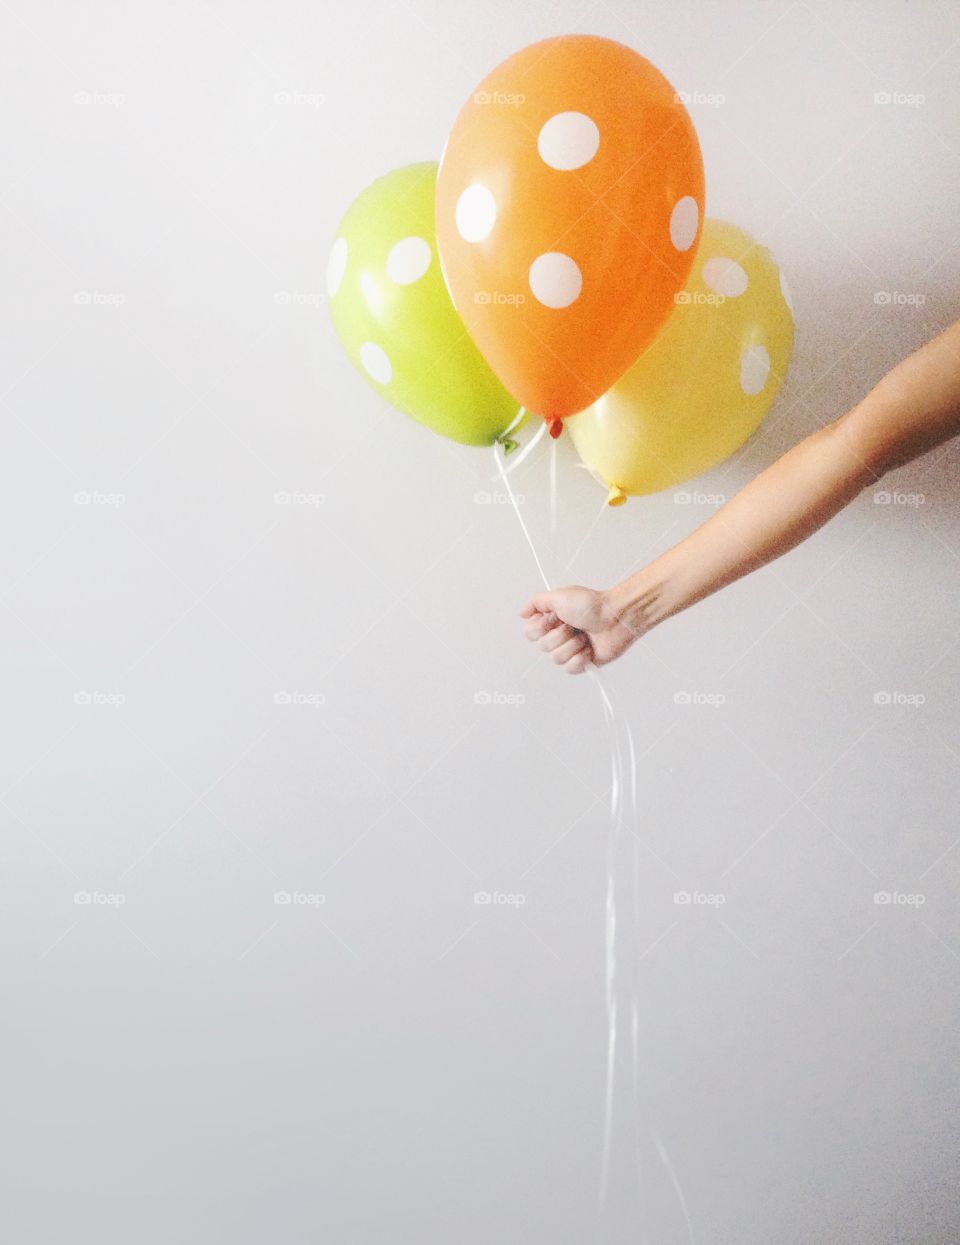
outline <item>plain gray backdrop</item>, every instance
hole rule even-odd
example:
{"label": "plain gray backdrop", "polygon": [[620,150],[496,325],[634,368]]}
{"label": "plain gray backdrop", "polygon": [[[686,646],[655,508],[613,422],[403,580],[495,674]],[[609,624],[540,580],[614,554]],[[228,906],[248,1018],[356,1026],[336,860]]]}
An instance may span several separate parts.
{"label": "plain gray backdrop", "polygon": [[[0,6],[2,527],[3,742],[0,777],[4,1096],[1,1235],[17,1245],[210,1245],[221,1242],[568,1245],[689,1240],[650,1133],[663,1139],[700,1245],[944,1245],[957,1239],[960,916],[957,448],[931,455],[869,491],[802,549],[654,632],[603,677],[638,745],[638,918],[632,931],[643,1086],[637,1111],[618,1094],[609,1199],[598,1209],[606,1045],[604,930],[610,752],[595,687],[561,675],[523,641],[516,611],[540,582],[487,452],[445,444],[391,410],[350,367],[328,323],[323,270],[340,215],[366,183],[397,165],[438,157],[457,110],[486,72],[515,49],[550,34],[585,31],[617,37],[651,58],[690,99],[706,160],[708,214],[734,220],[773,249],[793,290],[798,330],[794,363],[774,413],[738,456],[691,487],[610,510],[566,442],[559,446],[558,523],[550,524],[547,453],[534,452],[513,478],[552,579],[604,587],[676,541],[778,454],[858,399],[896,360],[960,315],[960,23],[944,3],[718,0],[363,3],[7,0]],[[723,895],[723,905],[675,904],[675,892]],[[522,903],[476,904],[477,891],[522,897]],[[633,1168],[633,1122],[641,1139],[641,1189]]]}

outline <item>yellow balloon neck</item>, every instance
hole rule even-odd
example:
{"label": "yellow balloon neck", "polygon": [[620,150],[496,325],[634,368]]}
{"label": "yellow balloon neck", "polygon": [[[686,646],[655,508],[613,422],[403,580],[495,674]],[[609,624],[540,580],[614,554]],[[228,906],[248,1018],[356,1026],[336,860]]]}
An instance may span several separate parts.
{"label": "yellow balloon neck", "polygon": [[609,489],[607,500],[607,505],[613,507],[621,506],[628,500],[627,495],[619,486],[611,485]]}

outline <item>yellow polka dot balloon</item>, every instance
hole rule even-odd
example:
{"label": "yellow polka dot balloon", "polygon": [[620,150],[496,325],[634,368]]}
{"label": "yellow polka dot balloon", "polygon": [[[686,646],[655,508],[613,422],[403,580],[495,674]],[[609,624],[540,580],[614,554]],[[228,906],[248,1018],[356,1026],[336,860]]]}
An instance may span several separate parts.
{"label": "yellow polka dot balloon", "polygon": [[593,405],[565,422],[582,462],[607,483],[610,505],[622,504],[629,495],[644,495],[667,489],[711,469],[732,454],[752,435],[772,406],[789,365],[794,335],[792,309],[786,285],[771,252],[733,224],[707,219],[691,276],[661,334],[611,389]]}

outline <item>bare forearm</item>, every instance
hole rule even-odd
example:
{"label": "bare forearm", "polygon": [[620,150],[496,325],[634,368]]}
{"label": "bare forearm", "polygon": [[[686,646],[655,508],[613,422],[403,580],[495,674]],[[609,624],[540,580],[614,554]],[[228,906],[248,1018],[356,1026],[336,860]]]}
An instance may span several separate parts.
{"label": "bare forearm", "polygon": [[852,411],[804,440],[758,476],[690,536],[608,593],[610,610],[639,633],[782,555],[812,534],[888,470],[909,461],[960,432],[960,327],[958,323],[897,366]]}

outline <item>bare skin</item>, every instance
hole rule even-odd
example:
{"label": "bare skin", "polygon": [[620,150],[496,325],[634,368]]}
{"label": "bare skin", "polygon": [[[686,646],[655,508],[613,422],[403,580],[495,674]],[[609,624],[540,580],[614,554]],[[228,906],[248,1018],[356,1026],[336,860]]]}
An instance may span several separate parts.
{"label": "bare skin", "polygon": [[522,610],[527,636],[568,673],[581,674],[591,665],[604,666],[622,655],[635,641],[659,623],[779,557],[810,536],[885,474],[960,434],[960,325],[959,321],[897,365],[850,411],[811,435],[762,472],[689,536],[634,574],[604,592],[575,585],[533,595]]}

